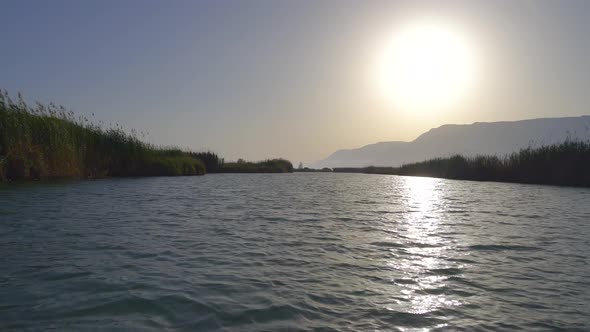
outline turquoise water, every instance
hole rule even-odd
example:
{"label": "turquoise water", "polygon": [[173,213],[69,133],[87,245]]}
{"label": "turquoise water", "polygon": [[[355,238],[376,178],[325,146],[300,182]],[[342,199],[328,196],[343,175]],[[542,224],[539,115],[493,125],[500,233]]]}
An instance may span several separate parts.
{"label": "turquoise water", "polygon": [[238,331],[310,330],[402,330],[590,330],[590,322],[590,189],[354,174],[232,175],[195,177],[119,179],[48,184],[4,185],[0,189],[0,330],[215,330]]}

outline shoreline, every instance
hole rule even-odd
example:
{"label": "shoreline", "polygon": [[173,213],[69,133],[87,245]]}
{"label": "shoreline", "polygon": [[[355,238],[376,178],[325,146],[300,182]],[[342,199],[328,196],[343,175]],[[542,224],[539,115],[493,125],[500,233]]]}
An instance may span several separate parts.
{"label": "shoreline", "polygon": [[28,181],[52,179],[90,179],[108,177],[147,176],[196,176],[208,173],[229,172],[257,173],[264,172],[280,173],[293,171],[293,165],[286,159],[270,159],[257,162],[249,162],[241,159],[236,162],[226,162],[213,152],[199,152],[189,151],[174,147],[164,147],[144,142],[145,134],[132,130],[128,134],[119,123],[109,127],[103,127],[103,123],[94,121],[84,116],[76,117],[73,112],[52,103],[45,105],[38,103],[34,106],[29,106],[19,93],[16,100],[11,99],[9,93],[0,89],[0,181]]}
{"label": "shoreline", "polygon": [[406,164],[399,167],[378,167],[374,166],[355,168],[334,168],[332,172],[412,176],[487,182],[494,182],[549,185],[577,187],[590,187],[590,142],[580,141],[566,141],[562,143],[536,148],[527,148],[503,157],[483,155],[468,157],[457,155],[445,158],[435,158],[420,162]]}

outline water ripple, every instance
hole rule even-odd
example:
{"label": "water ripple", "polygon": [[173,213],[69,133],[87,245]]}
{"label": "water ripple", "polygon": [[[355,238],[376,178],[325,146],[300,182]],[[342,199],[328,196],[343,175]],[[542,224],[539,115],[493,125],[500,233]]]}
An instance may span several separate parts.
{"label": "water ripple", "polygon": [[590,206],[590,190],[584,189],[355,174],[292,174],[288,175],[216,175],[182,178],[113,179],[70,183],[0,187],[0,330],[209,330],[236,331],[315,330],[330,331],[389,330],[408,331],[589,330],[590,270],[586,253],[590,248]]}

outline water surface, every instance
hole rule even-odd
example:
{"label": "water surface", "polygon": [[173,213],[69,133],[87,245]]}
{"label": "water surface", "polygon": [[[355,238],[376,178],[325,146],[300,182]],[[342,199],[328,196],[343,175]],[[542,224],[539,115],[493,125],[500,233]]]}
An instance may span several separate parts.
{"label": "water surface", "polygon": [[235,175],[195,177],[119,179],[50,184],[5,185],[0,188],[0,330],[225,330],[229,331],[310,330],[513,330],[590,330],[590,267],[587,254],[590,249],[590,190],[587,189],[358,174]]}

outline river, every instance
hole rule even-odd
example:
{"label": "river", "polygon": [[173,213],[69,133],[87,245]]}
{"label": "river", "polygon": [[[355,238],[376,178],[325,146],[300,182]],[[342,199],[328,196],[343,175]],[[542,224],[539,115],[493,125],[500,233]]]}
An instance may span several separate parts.
{"label": "river", "polygon": [[7,184],[0,186],[0,330],[178,330],[273,331],[280,330],[370,331],[487,330],[590,330],[590,189],[361,174],[290,174],[226,174],[191,177],[136,178],[56,183]]}

